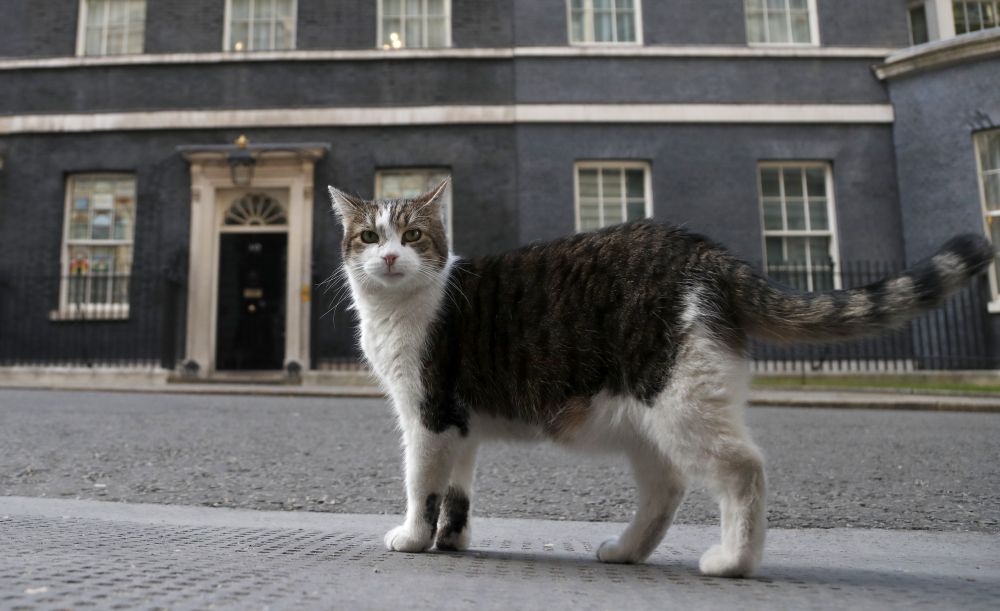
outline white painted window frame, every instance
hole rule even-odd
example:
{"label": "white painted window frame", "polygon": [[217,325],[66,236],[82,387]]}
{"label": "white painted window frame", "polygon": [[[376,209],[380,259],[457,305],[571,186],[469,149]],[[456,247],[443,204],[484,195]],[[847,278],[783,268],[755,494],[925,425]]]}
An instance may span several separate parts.
{"label": "white painted window frame", "polygon": [[[834,270],[833,277],[833,286],[834,290],[842,288],[841,275],[841,261],[837,225],[832,163],[824,161],[794,160],[758,161],[756,172],[759,220],[761,231],[761,245],[763,257],[763,269],[768,270],[766,241],[768,237],[788,238],[793,237],[829,237],[831,241],[830,256]],[[769,230],[765,228],[764,209],[764,199],[761,176],[761,170],[767,168],[794,168],[798,169],[819,168],[824,170],[825,186],[825,195],[827,203],[827,214],[829,229],[825,231],[809,230]],[[809,290],[813,289],[811,253],[806,248],[807,264],[807,277]],[[780,184],[780,196],[782,203],[783,226],[787,226],[784,183],[781,179]]]}
{"label": "white painted window frame", "polygon": [[[580,169],[595,169],[599,170],[614,169],[622,170],[635,169],[643,170],[644,199],[645,209],[645,218],[652,218],[654,213],[653,207],[652,174],[650,163],[645,161],[625,160],[595,160],[579,161],[574,163],[573,178],[574,215],[575,219],[575,231],[581,232],[580,183]],[[600,209],[601,227],[604,227],[604,203],[603,193],[599,195],[600,201]],[[626,190],[623,188],[621,204],[623,208],[622,219],[627,218],[625,211]]]}
{"label": "white painted window frame", "polygon": [[[635,20],[634,27],[636,34],[635,41],[594,41],[593,5],[592,0],[585,0],[583,32],[585,40],[579,41],[573,40],[573,25],[572,4],[571,0],[565,0],[567,25],[567,40],[571,46],[593,46],[597,47],[604,46],[640,46],[644,44],[643,35],[642,0],[634,0],[634,16]],[[615,32],[617,37],[617,28]]]}
{"label": "white painted window frame", "polygon": [[[962,35],[981,31],[989,29],[995,29],[1000,28],[1000,21],[998,13],[1000,10],[1000,0],[952,0],[950,4],[952,5],[952,18],[955,35]],[[963,12],[967,17],[967,5],[970,3],[981,5],[986,4],[991,4],[994,12],[994,18],[995,24],[989,28],[983,27],[978,30],[968,31],[958,34],[958,22],[954,18],[954,5],[958,1],[963,3]]]}
{"label": "white painted window frame", "polygon": [[[105,13],[104,26],[103,24],[102,48],[104,52],[94,55],[86,55],[86,37],[89,0],[79,0],[78,19],[76,54],[77,57],[104,57],[109,55],[106,53],[107,41],[108,12]],[[145,52],[145,11],[148,7],[148,3],[145,2],[143,24],[143,37],[141,54]],[[117,53],[112,55],[136,55],[125,53]],[[127,40],[127,33],[128,29],[126,27],[126,42]]]}
{"label": "white painted window frame", "polygon": [[409,173],[414,174],[423,173],[427,174],[440,173],[447,174],[449,182],[442,196],[445,204],[446,226],[446,233],[449,249],[453,246],[453,194],[452,168],[444,166],[398,167],[379,167],[375,172],[373,198],[379,198],[382,191],[382,179],[387,174],[396,174]]}
{"label": "white painted window frame", "polygon": [[[816,0],[808,0],[808,4],[810,28],[810,41],[805,43],[799,42],[750,42],[749,15],[746,9],[746,2],[744,0],[743,7],[743,13],[748,46],[753,47],[793,47],[798,48],[819,47],[821,44],[820,40],[819,19]],[[789,31],[791,32],[791,11],[787,10],[787,15]],[[768,22],[765,16],[765,24]]]}
{"label": "white painted window frame", "polygon": [[[376,48],[381,50],[396,51],[403,49],[426,49],[431,50],[445,48],[452,48],[453,44],[452,27],[453,21],[452,4],[452,0],[445,0],[444,6],[446,21],[446,29],[445,27],[446,38],[444,47],[412,46],[405,44],[399,49],[386,48],[383,42],[384,26],[384,22],[383,18],[384,12],[383,8],[384,0],[376,0],[376,5],[377,13],[376,17],[377,23],[377,29]],[[427,19],[426,0],[421,0],[423,10],[421,15],[423,35],[426,42],[427,37]],[[405,12],[405,2],[403,12],[401,16],[401,27],[404,37],[407,18]]]}
{"label": "white painted window frame", "polygon": [[[238,51],[231,49],[231,38],[232,0],[225,0],[224,21],[223,52],[238,54],[243,53],[270,52],[293,51],[297,49],[298,0],[293,0],[293,8],[291,18],[292,27],[290,35],[291,45],[286,49],[274,49],[274,31],[272,28],[271,39],[271,48],[262,50],[249,48]],[[248,47],[252,39],[253,17],[254,5],[251,1],[250,8],[250,20],[251,28],[248,32]]]}
{"label": "white painted window frame", "polygon": [[[983,231],[989,240],[991,233],[991,223],[1000,223],[1000,210],[989,210],[986,202],[985,176],[990,175],[1000,174],[1000,168],[986,170],[982,164],[982,147],[985,140],[991,137],[1000,138],[1000,129],[981,131],[973,134],[974,153],[976,158],[977,178],[980,194],[981,208],[983,220]],[[991,302],[987,305],[990,313],[1000,313],[1000,268],[996,263],[990,266],[989,278],[991,289]],[[993,244],[994,248],[1000,248],[999,244]]]}
{"label": "white painted window frame", "polygon": [[[59,309],[49,313],[52,320],[86,320],[127,319],[129,315],[130,303],[114,304],[106,302],[70,305],[68,300],[69,287],[68,283],[69,253],[71,244],[84,244],[88,246],[119,246],[128,245],[132,247],[132,264],[135,256],[135,221],[137,217],[138,201],[138,181],[135,173],[119,172],[81,172],[68,175],[65,182],[63,235],[60,248],[59,299]],[[98,177],[115,180],[130,178],[136,183],[136,194],[133,210],[132,240],[114,240],[70,239],[70,232],[74,182],[79,179]],[[132,277],[131,267],[127,276]]]}

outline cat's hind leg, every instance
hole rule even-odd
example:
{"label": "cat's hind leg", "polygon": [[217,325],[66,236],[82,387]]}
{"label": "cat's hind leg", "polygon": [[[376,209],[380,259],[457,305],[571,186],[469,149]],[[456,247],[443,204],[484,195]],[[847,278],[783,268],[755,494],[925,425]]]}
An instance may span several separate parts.
{"label": "cat's hind leg", "polygon": [[474,483],[477,443],[470,439],[463,439],[458,449],[449,484],[440,510],[435,544],[438,550],[449,551],[464,550],[468,548],[470,540],[470,512],[472,488]]}
{"label": "cat's hind leg", "polygon": [[685,484],[684,478],[665,456],[655,448],[643,444],[631,447],[628,454],[638,490],[638,505],[635,515],[619,538],[603,542],[596,555],[600,561],[610,563],[640,563],[647,559],[661,541],[672,521],[677,508],[684,496]]}
{"label": "cat's hind leg", "polygon": [[404,422],[405,470],[407,501],[407,509],[404,524],[391,530],[386,534],[384,542],[389,551],[420,552],[429,549],[434,541],[441,506],[463,436],[456,427],[450,428],[438,434],[424,427],[420,422]]}
{"label": "cat's hind leg", "polygon": [[763,456],[751,439],[744,423],[744,404],[749,382],[749,368],[741,355],[710,337],[696,333],[681,355],[671,383],[654,409],[657,433],[665,451],[686,475],[704,479],[719,498],[721,525],[721,543],[711,548],[700,558],[699,569],[706,575],[735,577],[752,575],[761,561],[766,530],[766,491]]}

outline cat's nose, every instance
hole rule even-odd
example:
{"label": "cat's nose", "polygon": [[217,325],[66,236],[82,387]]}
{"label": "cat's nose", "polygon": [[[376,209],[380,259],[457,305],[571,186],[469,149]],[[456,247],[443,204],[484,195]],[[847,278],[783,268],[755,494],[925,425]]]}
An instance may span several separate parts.
{"label": "cat's nose", "polygon": [[389,254],[382,257],[388,267],[391,268],[394,263],[398,258],[398,255],[393,254]]}

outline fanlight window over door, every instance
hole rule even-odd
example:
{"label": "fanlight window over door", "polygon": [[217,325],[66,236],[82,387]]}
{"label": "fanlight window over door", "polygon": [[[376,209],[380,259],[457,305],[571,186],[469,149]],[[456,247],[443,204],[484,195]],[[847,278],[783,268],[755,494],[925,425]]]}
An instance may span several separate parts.
{"label": "fanlight window over door", "polygon": [[279,201],[265,194],[259,193],[249,193],[234,201],[225,214],[223,224],[227,226],[281,226],[288,224],[286,211]]}

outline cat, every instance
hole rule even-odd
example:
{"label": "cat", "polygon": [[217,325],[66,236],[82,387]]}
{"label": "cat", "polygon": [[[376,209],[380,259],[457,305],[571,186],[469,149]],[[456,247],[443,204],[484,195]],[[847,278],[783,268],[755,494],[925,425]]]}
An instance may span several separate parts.
{"label": "cat", "polygon": [[585,449],[625,452],[637,482],[638,508],[622,535],[599,546],[598,560],[613,563],[642,563],[662,541],[690,480],[706,482],[720,500],[721,542],[702,554],[698,567],[706,576],[750,576],[761,563],[766,528],[764,460],[745,427],[743,411],[750,379],[745,351],[748,335],[781,342],[845,340],[895,327],[939,303],[994,260],[993,249],[985,237],[970,235],[953,238],[932,257],[901,274],[863,288],[811,294],[785,291],[708,239],[652,220],[639,220],[477,259],[461,259],[449,251],[441,200],[448,181],[413,199],[369,201],[329,187],[334,209],[343,226],[342,266],[358,316],[361,350],[395,407],[403,437],[407,509],[404,523],[385,534],[385,546],[395,551],[464,550],[470,542],[469,512],[477,446],[486,439],[550,440]]}

